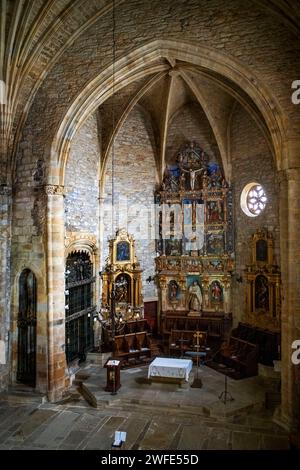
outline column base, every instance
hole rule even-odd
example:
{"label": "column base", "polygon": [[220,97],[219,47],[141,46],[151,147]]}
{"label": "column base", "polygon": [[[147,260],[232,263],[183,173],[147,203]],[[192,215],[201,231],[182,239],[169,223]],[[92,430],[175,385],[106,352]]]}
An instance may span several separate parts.
{"label": "column base", "polygon": [[283,412],[281,405],[276,408],[274,413],[273,416],[273,422],[275,423],[284,429],[289,432],[295,432],[299,431],[299,423],[295,422],[294,418],[290,416]]}

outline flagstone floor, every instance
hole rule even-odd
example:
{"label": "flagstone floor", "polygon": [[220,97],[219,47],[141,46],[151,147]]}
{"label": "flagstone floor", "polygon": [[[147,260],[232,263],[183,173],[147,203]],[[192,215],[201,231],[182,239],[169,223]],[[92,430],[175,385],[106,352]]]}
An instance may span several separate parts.
{"label": "flagstone floor", "polygon": [[0,449],[90,449],[103,450],[111,449],[114,434],[116,430],[128,432],[124,449],[164,450],[245,449],[288,449],[288,437],[286,432],[272,421],[272,412],[263,408],[266,384],[262,384],[258,377],[237,381],[228,378],[228,389],[234,398],[233,402],[224,404],[219,399],[219,395],[224,389],[224,376],[206,367],[201,368],[202,388],[192,388],[188,385],[182,388],[173,384],[147,384],[147,366],[121,371],[122,388],[114,396],[104,391],[106,370],[99,366],[89,364],[82,370],[86,375],[85,384],[96,397],[97,408],[93,407],[73,388],[73,395],[63,403],[47,403],[41,404],[27,400],[16,402],[10,397],[4,396],[0,403]]}

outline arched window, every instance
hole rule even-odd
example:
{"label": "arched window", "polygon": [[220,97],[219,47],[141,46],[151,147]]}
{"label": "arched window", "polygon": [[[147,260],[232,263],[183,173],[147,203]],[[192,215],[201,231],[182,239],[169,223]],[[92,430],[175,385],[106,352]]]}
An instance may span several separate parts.
{"label": "arched window", "polygon": [[93,275],[93,266],[88,253],[81,251],[77,252],[73,252],[68,255],[66,263],[66,342],[66,355],[68,363],[77,358],[84,360],[87,351],[93,348],[93,313],[95,306],[93,306],[95,277]]}

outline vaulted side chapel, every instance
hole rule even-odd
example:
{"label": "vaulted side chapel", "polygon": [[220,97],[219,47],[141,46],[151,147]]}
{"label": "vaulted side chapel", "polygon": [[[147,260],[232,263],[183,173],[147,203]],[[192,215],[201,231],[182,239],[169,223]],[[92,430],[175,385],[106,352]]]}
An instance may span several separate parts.
{"label": "vaulted side chapel", "polygon": [[[212,418],[216,412],[215,403],[221,403],[225,377],[230,391],[224,406],[235,406],[233,414],[244,413],[243,400],[249,400],[249,410],[260,404],[261,415],[268,414],[268,420],[287,434],[300,431],[300,365],[293,362],[294,342],[300,339],[300,136],[300,104],[294,104],[292,82],[300,78],[300,10],[290,2],[221,0],[201,1],[158,0],[32,1],[2,1],[1,14],[0,137],[0,389],[2,396],[18,393],[42,396],[51,403],[61,403],[74,392],[80,373],[102,377],[96,383],[101,393],[118,392],[118,397],[161,403],[159,397],[167,403],[169,387],[182,387],[190,410],[206,406]],[[151,379],[150,366],[156,359],[190,362],[190,380],[169,383],[170,376]],[[120,384],[106,385],[106,368],[110,357],[120,364]]]}

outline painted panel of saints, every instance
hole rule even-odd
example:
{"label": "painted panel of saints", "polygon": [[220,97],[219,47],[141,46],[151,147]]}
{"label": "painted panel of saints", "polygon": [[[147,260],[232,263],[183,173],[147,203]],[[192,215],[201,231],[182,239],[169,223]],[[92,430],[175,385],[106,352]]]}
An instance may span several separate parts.
{"label": "painted panel of saints", "polygon": [[223,233],[211,233],[207,235],[207,253],[217,255],[225,253],[224,252],[224,237]]}
{"label": "painted panel of saints", "polygon": [[221,222],[224,220],[224,216],[223,205],[222,201],[218,200],[216,201],[208,201],[207,204],[207,221],[208,223]]}

